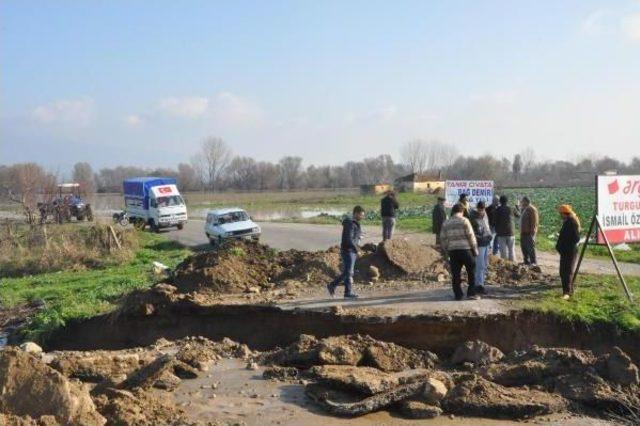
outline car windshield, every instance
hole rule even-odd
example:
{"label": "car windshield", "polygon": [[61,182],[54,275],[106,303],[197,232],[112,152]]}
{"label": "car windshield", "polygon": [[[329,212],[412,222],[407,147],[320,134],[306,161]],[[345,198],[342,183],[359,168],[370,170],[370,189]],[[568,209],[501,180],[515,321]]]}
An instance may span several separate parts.
{"label": "car windshield", "polygon": [[219,215],[217,220],[219,224],[224,224],[236,222],[240,222],[249,220],[249,217],[247,213],[243,211],[235,211],[237,212],[232,212],[221,215]]}
{"label": "car windshield", "polygon": [[177,195],[171,195],[173,196],[168,196],[158,197],[156,201],[158,207],[177,206],[183,205],[185,203],[184,202],[181,196]]}

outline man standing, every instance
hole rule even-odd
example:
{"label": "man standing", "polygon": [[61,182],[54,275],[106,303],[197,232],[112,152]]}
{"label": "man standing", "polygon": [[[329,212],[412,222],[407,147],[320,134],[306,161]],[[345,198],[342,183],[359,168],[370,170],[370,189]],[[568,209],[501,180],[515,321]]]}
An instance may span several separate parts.
{"label": "man standing", "polygon": [[343,226],[341,242],[341,246],[342,272],[331,283],[327,285],[327,290],[332,298],[335,294],[335,290],[342,280],[345,287],[344,298],[349,299],[354,299],[359,297],[352,290],[353,279],[355,263],[357,258],[358,247],[361,236],[361,229],[360,222],[364,217],[365,210],[359,205],[354,207],[352,217],[346,217],[343,221]]}
{"label": "man standing", "polygon": [[559,206],[559,212],[563,221],[562,225],[556,245],[556,249],[560,255],[560,261],[559,270],[563,291],[563,300],[569,300],[572,296],[574,291],[573,286],[572,276],[577,253],[577,246],[580,240],[580,221],[570,205],[565,205]]}
{"label": "man standing", "polygon": [[479,201],[476,206],[476,210],[471,213],[471,221],[478,247],[478,254],[475,259],[476,263],[475,272],[475,281],[476,293],[485,294],[485,290],[484,283],[489,260],[489,255],[491,248],[492,235],[488,219],[485,208],[485,202]]}
{"label": "man standing", "polygon": [[505,194],[500,197],[500,205],[495,212],[495,225],[500,253],[502,259],[507,259],[510,261],[515,262],[515,245],[514,226],[513,222],[514,214],[512,208],[508,206],[508,198]]}
{"label": "man standing", "polygon": [[470,219],[470,207],[467,198],[467,194],[465,193],[461,193],[463,194],[460,194],[458,203],[462,205],[463,209],[463,216],[468,219]]}
{"label": "man standing", "polygon": [[399,203],[396,199],[394,191],[387,191],[386,195],[381,200],[382,233],[383,241],[391,239],[395,225],[395,221],[396,211],[399,207]]}
{"label": "man standing", "polygon": [[520,241],[524,262],[527,265],[537,265],[535,242],[539,224],[539,216],[537,208],[531,204],[529,198],[525,196],[521,200],[521,208],[520,229],[521,237]]}
{"label": "man standing", "polygon": [[440,235],[442,228],[442,226],[447,219],[446,211],[444,206],[445,198],[441,197],[437,197],[437,202],[432,211],[432,231],[436,237],[436,245],[440,245]]}
{"label": "man standing", "polygon": [[495,221],[495,213],[499,205],[499,197],[496,195],[494,195],[491,204],[486,208],[486,212],[489,222],[492,234],[492,253],[495,257],[499,252],[499,248],[498,239],[496,238]]}
{"label": "man standing", "polygon": [[442,228],[440,240],[442,248],[448,253],[452,277],[452,284],[455,300],[461,300],[463,297],[463,292],[461,288],[461,275],[462,265],[466,269],[468,280],[467,297],[477,299],[475,288],[475,262],[474,257],[478,255],[477,242],[470,221],[463,216],[463,206],[458,203],[452,209],[452,215],[450,219],[445,222]]}

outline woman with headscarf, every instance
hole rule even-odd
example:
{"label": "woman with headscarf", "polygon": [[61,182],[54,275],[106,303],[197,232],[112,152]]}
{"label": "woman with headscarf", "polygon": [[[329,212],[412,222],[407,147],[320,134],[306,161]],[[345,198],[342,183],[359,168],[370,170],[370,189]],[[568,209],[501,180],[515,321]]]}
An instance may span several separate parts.
{"label": "woman with headscarf", "polygon": [[572,276],[574,264],[577,256],[577,245],[580,239],[580,221],[570,205],[564,204],[559,207],[559,212],[563,220],[563,222],[556,245],[556,249],[560,255],[560,262],[559,271],[563,289],[563,299],[568,300],[573,294],[573,289]]}

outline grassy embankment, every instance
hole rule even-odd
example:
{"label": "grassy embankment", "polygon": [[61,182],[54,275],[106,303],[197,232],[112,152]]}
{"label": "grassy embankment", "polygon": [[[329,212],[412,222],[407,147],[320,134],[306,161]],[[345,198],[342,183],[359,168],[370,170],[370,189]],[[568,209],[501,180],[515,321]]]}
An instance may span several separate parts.
{"label": "grassy embankment", "polygon": [[561,299],[561,288],[550,290],[521,303],[524,308],[558,315],[571,321],[577,321],[589,324],[600,323],[607,323],[614,324],[622,330],[640,332],[640,303],[637,299],[640,294],[640,277],[627,277],[626,281],[632,294],[637,295],[633,302],[629,302],[616,275],[580,275],[578,279],[574,297],[568,301]]}
{"label": "grassy embankment", "polygon": [[120,264],[106,263],[104,267],[92,269],[51,272],[17,278],[1,278],[0,303],[6,308],[36,301],[44,301],[46,307],[33,318],[24,331],[26,339],[39,341],[52,330],[64,325],[66,321],[94,316],[112,310],[121,296],[135,289],[149,287],[156,279],[151,272],[151,263],[156,260],[172,268],[189,254],[188,250],[162,236],[149,233],[137,232],[138,243],[137,248],[131,259]]}
{"label": "grassy embankment", "polygon": [[[342,211],[346,214],[356,205],[362,205],[368,212],[364,223],[368,225],[380,225],[379,208],[380,196],[350,193],[311,192],[309,193],[279,193],[272,197],[265,194],[256,194],[252,197],[248,194],[215,194],[215,199],[209,204],[195,204],[194,207],[214,207],[227,206],[231,203],[239,204],[250,212],[258,210],[268,210],[286,212],[306,209]],[[510,195],[512,205],[517,198],[527,195],[540,211],[540,231],[538,235],[538,250],[554,251],[556,237],[561,225],[561,220],[557,212],[557,206],[564,203],[572,204],[581,219],[583,227],[583,236],[588,227],[594,208],[595,199],[593,188],[534,188],[510,189],[497,192]],[[431,212],[437,196],[407,193],[399,193],[398,198],[401,208],[398,215],[397,223],[398,229],[409,232],[431,232]],[[331,224],[340,222],[340,216],[323,215],[309,218],[285,217],[276,220],[280,221],[323,224]],[[630,251],[615,251],[619,261],[640,263],[640,245],[634,245]],[[591,257],[608,257],[606,247],[589,247],[587,255]]]}

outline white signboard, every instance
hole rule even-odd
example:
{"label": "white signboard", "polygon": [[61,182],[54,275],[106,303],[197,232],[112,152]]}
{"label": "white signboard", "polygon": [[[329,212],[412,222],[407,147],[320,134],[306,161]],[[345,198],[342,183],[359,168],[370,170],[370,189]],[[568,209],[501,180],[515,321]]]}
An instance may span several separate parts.
{"label": "white signboard", "polygon": [[471,206],[475,206],[480,201],[484,201],[488,206],[492,201],[494,193],[494,181],[488,180],[447,180],[445,184],[445,205],[451,207],[457,203],[461,194],[467,194],[467,200]]}
{"label": "white signboard", "polygon": [[602,227],[598,233],[598,242],[604,244],[603,231],[611,244],[640,242],[640,175],[627,175],[625,176],[597,176],[596,182],[597,200],[597,214]]}

